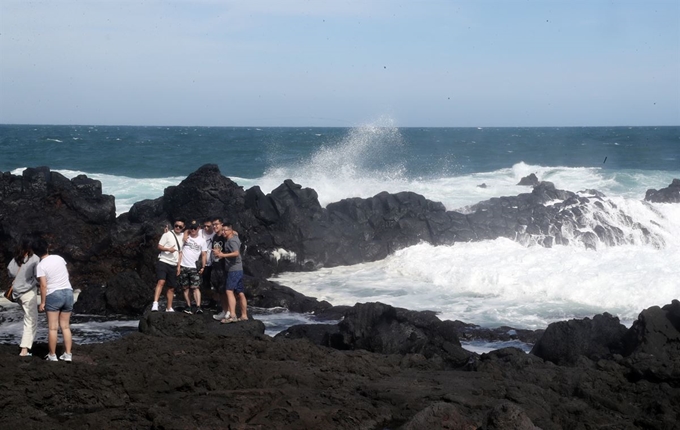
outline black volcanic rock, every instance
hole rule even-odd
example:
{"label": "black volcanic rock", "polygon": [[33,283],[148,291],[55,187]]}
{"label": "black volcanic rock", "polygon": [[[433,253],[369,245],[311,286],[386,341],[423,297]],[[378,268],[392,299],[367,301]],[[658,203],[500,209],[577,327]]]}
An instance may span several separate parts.
{"label": "black volcanic rock", "polygon": [[337,326],[329,325],[308,325],[294,326],[278,334],[277,337],[295,339],[304,337],[318,344],[342,350],[352,350],[359,349],[386,354],[420,354],[435,361],[443,361],[447,366],[460,367],[466,364],[473,354],[462,348],[456,334],[455,322],[438,320],[434,313],[425,311],[416,312],[379,303],[357,304],[345,312],[344,318]]}
{"label": "black volcanic rock", "polygon": [[620,353],[622,349],[622,340],[627,331],[618,318],[605,313],[600,315],[595,315],[592,320],[588,318],[558,322],[550,324],[533,348],[531,353],[546,360],[562,365],[569,364],[575,364],[581,356],[596,360],[603,357],[608,357],[615,353]]}
{"label": "black volcanic rock", "polygon": [[74,305],[74,311],[78,313],[113,314],[136,316],[141,315],[148,306],[154,290],[153,285],[143,281],[136,272],[126,271],[115,275],[106,285],[100,287],[91,286],[83,291]]}
{"label": "black volcanic rock", "polygon": [[[111,244],[110,232],[116,221],[114,200],[112,196],[102,194],[100,182],[80,175],[70,180],[46,167],[26,168],[20,177],[7,172],[0,175],[0,261],[6,268],[8,261],[4,259],[12,254],[15,246],[24,235],[41,233],[51,245],[51,252],[63,256],[70,264],[71,277],[76,283],[85,285],[100,284],[101,279],[112,275],[107,263],[100,260]],[[0,283],[7,285],[6,273],[3,269],[0,273]]]}
{"label": "black volcanic rock", "polygon": [[189,315],[182,312],[147,312],[139,321],[139,331],[150,336],[169,337],[182,337],[194,339],[203,339],[213,336],[240,337],[255,338],[264,334],[265,326],[261,321],[253,319],[225,324],[215,320],[207,313]]}
{"label": "black volcanic rock", "polygon": [[680,301],[674,299],[671,304],[660,307],[656,306],[643,310],[623,339],[623,350],[625,355],[636,353],[650,354],[665,359],[675,356],[680,356]]}
{"label": "black volcanic rock", "polygon": [[645,196],[645,201],[660,203],[680,203],[680,179],[673,179],[671,183],[668,187],[658,190],[652,189],[648,189]]}
{"label": "black volcanic rock", "polygon": [[516,185],[525,186],[535,186],[539,184],[540,182],[537,177],[534,173],[531,173],[531,174],[525,177],[521,178],[518,184]]}
{"label": "black volcanic rock", "polygon": [[[577,241],[590,248],[640,242],[662,247],[663,239],[648,230],[596,191],[578,194],[558,189],[550,182],[539,182],[531,192],[509,197],[494,198],[469,207],[463,212],[447,211],[443,205],[411,192],[381,193],[368,199],[350,198],[321,207],[316,191],[287,180],[266,196],[257,186],[247,191],[222,175],[216,165],[204,165],[177,185],[166,189],[162,198],[135,203],[129,211],[115,219],[113,197],[101,195],[100,183],[81,176],[70,181],[47,168],[27,169],[21,177],[4,172],[0,181],[0,263],[5,264],[21,234],[43,231],[54,252],[67,260],[74,285],[83,290],[93,311],[102,312],[97,293],[85,293],[88,288],[100,288],[121,272],[133,271],[151,288],[155,283],[156,245],[165,225],[174,218],[201,219],[210,216],[220,216],[232,222],[242,242],[242,254],[245,274],[264,280],[279,272],[306,270],[379,260],[402,248],[425,242],[437,245],[449,245],[462,241],[480,241],[506,237],[527,245],[553,246]],[[316,304],[294,304],[295,300],[282,298],[280,289],[264,288],[251,298],[262,304],[293,306],[300,309],[323,310]],[[611,220],[626,224],[626,232]],[[1,272],[0,281],[6,281],[6,274]],[[276,296],[266,297],[262,292],[272,293]]]}
{"label": "black volcanic rock", "polygon": [[[97,428],[199,428],[448,429],[543,429],[547,430],[601,428],[632,429],[677,429],[680,412],[680,360],[664,319],[676,328],[678,303],[647,309],[637,323],[649,342],[638,342],[630,356],[615,355],[579,366],[560,366],[512,347],[476,356],[464,368],[442,368],[436,354],[428,358],[417,352],[384,354],[357,349],[343,351],[316,345],[308,340],[263,336],[256,321],[221,325],[206,316],[149,312],[139,323],[158,331],[153,335],[135,333],[113,342],[74,346],[72,363],[49,363],[36,354],[47,350],[44,344],[35,344],[33,357],[18,357],[16,345],[0,345],[0,385],[4,394],[0,417],[4,428],[38,429]],[[376,326],[388,328],[399,313],[376,304],[355,310],[352,323],[357,341],[360,333],[373,344],[384,335],[372,337]],[[432,324],[426,312],[409,319],[411,325]],[[654,338],[665,333],[670,336],[644,352]]]}

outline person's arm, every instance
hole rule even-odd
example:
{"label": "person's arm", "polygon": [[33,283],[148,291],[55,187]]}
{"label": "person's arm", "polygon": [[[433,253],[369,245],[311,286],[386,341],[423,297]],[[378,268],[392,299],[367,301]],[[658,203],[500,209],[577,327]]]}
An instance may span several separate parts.
{"label": "person's arm", "polygon": [[20,267],[19,267],[14,258],[13,257],[7,267],[10,279],[11,278],[13,278],[17,276]]}
{"label": "person's arm", "polygon": [[47,277],[43,276],[38,278],[40,283],[41,302],[39,306],[39,311],[44,313],[45,309],[47,292],[47,283],[46,278]]}
{"label": "person's arm", "polygon": [[220,255],[225,258],[230,258],[237,257],[240,255],[239,250],[235,250],[235,251]]}
{"label": "person's arm", "polygon": [[207,264],[207,254],[206,250],[201,252],[202,266],[200,270],[202,272],[203,272]]}
{"label": "person's arm", "polygon": [[180,250],[178,255],[177,270],[177,275],[178,277],[181,271],[182,252],[181,250]]}

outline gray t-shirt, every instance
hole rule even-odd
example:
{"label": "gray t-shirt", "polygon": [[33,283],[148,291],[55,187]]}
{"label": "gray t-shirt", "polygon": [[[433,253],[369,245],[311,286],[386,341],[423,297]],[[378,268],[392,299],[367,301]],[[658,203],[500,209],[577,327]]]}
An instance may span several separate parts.
{"label": "gray t-shirt", "polygon": [[227,272],[238,271],[243,271],[242,260],[240,254],[240,249],[241,243],[238,237],[235,235],[228,239],[225,245],[224,253],[230,253],[239,250],[239,256],[230,258],[225,258],[225,268]]}

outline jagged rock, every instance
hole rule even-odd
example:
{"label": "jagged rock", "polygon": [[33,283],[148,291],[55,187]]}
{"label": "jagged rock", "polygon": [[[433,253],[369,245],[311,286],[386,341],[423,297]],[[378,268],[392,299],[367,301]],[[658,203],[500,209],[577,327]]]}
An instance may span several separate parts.
{"label": "jagged rock", "polygon": [[680,356],[680,303],[677,299],[662,307],[656,306],[643,310],[626,334],[623,340],[623,355],[629,355],[635,353],[641,353],[653,355],[663,359],[668,359],[672,356]]}
{"label": "jagged rock", "polygon": [[621,344],[623,337],[626,333],[626,328],[620,323],[618,318],[606,313],[599,315],[595,315],[592,320],[588,318],[577,320],[562,321],[550,324],[541,337],[531,350],[531,354],[560,365],[571,364],[576,364],[581,356],[596,360],[600,358],[610,356],[621,351]]}
{"label": "jagged rock", "polygon": [[535,426],[531,420],[526,414],[522,408],[515,404],[508,402],[504,402],[499,405],[489,412],[484,430],[539,430],[539,428]]}
{"label": "jagged rock", "polygon": [[253,319],[246,321],[224,324],[214,320],[208,313],[191,315],[180,312],[147,312],[139,321],[139,331],[147,335],[165,337],[181,337],[195,339],[203,339],[210,336],[223,336],[255,338],[264,334],[265,326],[261,321]]}
{"label": "jagged rock", "polygon": [[540,181],[538,180],[537,176],[533,173],[531,173],[531,174],[525,177],[521,178],[521,179],[517,185],[524,186],[534,186],[538,185]]}
{"label": "jagged rock", "polygon": [[337,326],[319,325],[312,326],[306,325],[294,326],[278,334],[277,337],[290,338],[304,337],[318,344],[342,350],[350,350],[359,349],[386,354],[421,354],[428,359],[443,360],[447,366],[459,367],[465,365],[473,354],[463,349],[458,339],[454,322],[439,320],[434,313],[425,311],[418,312],[394,307],[380,303],[357,304],[346,312],[344,318]]}
{"label": "jagged rock", "polygon": [[277,283],[257,278],[247,276],[244,280],[247,292],[249,304],[251,306],[267,308],[283,307],[293,312],[304,313],[315,313],[322,312],[332,307],[327,301],[318,301],[317,299],[302,295],[290,288]]}
{"label": "jagged rock", "polygon": [[438,402],[428,406],[419,412],[405,424],[401,428],[401,430],[414,430],[431,429],[454,430],[476,430],[480,427],[478,423],[463,415],[460,411],[458,407],[452,404],[443,402]]}
{"label": "jagged rock", "polygon": [[645,201],[660,203],[680,203],[680,179],[673,179],[671,183],[668,187],[659,190],[653,189],[648,189],[645,196]]}
{"label": "jagged rock", "polygon": [[[257,186],[247,191],[222,175],[217,166],[209,164],[201,167],[176,186],[168,187],[161,198],[135,203],[127,214],[114,218],[113,197],[101,195],[100,183],[81,176],[70,181],[47,168],[27,169],[21,177],[3,172],[0,186],[0,265],[10,255],[21,234],[37,230],[45,231],[53,251],[68,260],[73,284],[82,290],[107,284],[116,274],[129,270],[135,271],[144,283],[151,286],[155,284],[156,245],[165,225],[173,218],[200,219],[210,216],[221,216],[232,222],[242,242],[242,255],[245,274],[262,280],[282,271],[307,270],[379,260],[399,249],[423,242],[439,245],[465,241],[491,240],[506,237],[528,245],[553,246],[578,241],[588,248],[641,242],[662,246],[663,241],[602,196],[592,192],[585,196],[558,189],[551,182],[539,182],[530,193],[487,200],[470,207],[466,212],[446,211],[443,205],[411,192],[391,194],[384,192],[367,199],[351,198],[321,207],[315,191],[288,180],[265,196]],[[282,296],[280,291],[261,289],[257,286],[253,300],[278,306],[297,306],[294,300]],[[627,234],[607,219],[627,220]],[[308,303],[301,306],[321,311],[324,306]],[[91,311],[102,311],[95,299]],[[6,281],[6,272],[0,272],[0,282]],[[268,298],[262,291],[275,295]]]}

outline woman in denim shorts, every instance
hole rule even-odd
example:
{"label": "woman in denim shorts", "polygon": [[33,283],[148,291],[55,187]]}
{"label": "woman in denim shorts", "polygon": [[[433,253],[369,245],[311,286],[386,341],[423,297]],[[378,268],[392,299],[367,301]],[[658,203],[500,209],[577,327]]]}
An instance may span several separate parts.
{"label": "woman in denim shorts", "polygon": [[36,276],[40,282],[41,302],[39,308],[41,312],[46,311],[48,320],[48,341],[49,353],[46,358],[49,361],[58,361],[56,354],[56,348],[59,328],[62,332],[65,352],[59,358],[65,361],[72,361],[72,337],[70,327],[70,318],[72,313],[74,300],[72,287],[70,283],[65,261],[62,257],[48,254],[48,244],[42,239],[37,239],[32,245],[33,253],[41,258],[36,269]]}

